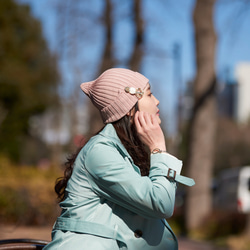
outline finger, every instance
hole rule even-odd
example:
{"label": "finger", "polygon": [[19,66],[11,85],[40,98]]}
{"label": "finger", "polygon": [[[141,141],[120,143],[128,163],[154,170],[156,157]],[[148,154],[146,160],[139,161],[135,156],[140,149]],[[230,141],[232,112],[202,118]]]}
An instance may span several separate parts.
{"label": "finger", "polygon": [[141,111],[137,112],[140,113],[138,115],[138,119],[141,125],[141,127],[146,127],[147,126],[145,118],[145,112]]}
{"label": "finger", "polygon": [[141,124],[139,118],[139,112],[138,110],[135,114],[134,119],[135,125],[138,131],[139,128],[140,130],[141,128]]}
{"label": "finger", "polygon": [[144,118],[145,122],[147,125],[148,126],[152,125],[151,115],[150,114],[145,112],[144,114]]}
{"label": "finger", "polygon": [[137,111],[134,116],[134,122],[137,124],[139,124],[139,118],[138,118],[139,116],[139,112]]}
{"label": "finger", "polygon": [[153,125],[159,125],[158,121],[157,120],[157,115],[153,115],[152,113],[151,118],[151,120]]}

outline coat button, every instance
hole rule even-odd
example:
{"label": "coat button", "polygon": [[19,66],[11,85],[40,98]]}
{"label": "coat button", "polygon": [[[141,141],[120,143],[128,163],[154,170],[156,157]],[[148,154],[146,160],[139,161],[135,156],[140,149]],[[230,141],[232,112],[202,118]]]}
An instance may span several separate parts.
{"label": "coat button", "polygon": [[138,238],[142,237],[143,233],[141,230],[138,229],[134,231],[134,235],[137,239]]}

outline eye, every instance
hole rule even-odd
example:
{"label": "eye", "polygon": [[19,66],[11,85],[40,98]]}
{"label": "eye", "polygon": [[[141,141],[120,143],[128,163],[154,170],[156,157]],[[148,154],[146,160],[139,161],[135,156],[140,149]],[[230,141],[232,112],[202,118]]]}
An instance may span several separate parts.
{"label": "eye", "polygon": [[150,92],[149,94],[150,98],[153,94],[153,92]]}

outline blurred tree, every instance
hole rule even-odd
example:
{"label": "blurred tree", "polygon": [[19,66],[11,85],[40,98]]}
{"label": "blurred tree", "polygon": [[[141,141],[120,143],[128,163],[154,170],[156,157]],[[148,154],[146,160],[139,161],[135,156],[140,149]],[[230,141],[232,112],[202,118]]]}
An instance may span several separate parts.
{"label": "blurred tree", "polygon": [[195,32],[197,73],[194,83],[194,107],[190,130],[188,162],[188,175],[195,179],[196,185],[188,190],[186,213],[186,225],[188,230],[196,229],[201,226],[205,217],[209,215],[212,209],[211,184],[212,173],[214,162],[214,147],[216,127],[216,105],[215,90],[216,86],[215,67],[215,56],[216,36],[213,23],[213,12],[215,0],[197,0],[196,3],[193,16]]}
{"label": "blurred tree", "polygon": [[[217,135],[216,139],[215,154],[215,173],[219,173],[223,169],[234,168],[232,167],[249,166],[250,164],[250,156],[249,152],[250,146],[250,125],[239,126],[236,122],[230,119],[226,118],[220,118],[218,121]],[[250,213],[247,213],[246,224],[243,232],[249,240],[250,232]]]}
{"label": "blurred tree", "polygon": [[[112,35],[111,18],[112,6],[109,0],[105,1],[104,8],[100,2],[101,9],[105,11],[97,11],[94,1],[91,5],[88,1],[75,0],[73,5],[70,1],[53,0],[49,3],[51,7],[54,7],[56,12],[56,37],[57,51],[61,64],[62,75],[66,78],[62,80],[65,82],[64,86],[67,87],[66,95],[67,99],[64,103],[69,111],[67,115],[70,121],[68,125],[71,140],[70,141],[70,150],[76,146],[73,143],[73,138],[85,132],[79,130],[79,126],[82,122],[78,111],[88,113],[87,118],[88,122],[86,130],[87,137],[97,132],[103,124],[100,118],[98,111],[87,98],[83,104],[81,97],[85,98],[80,91],[80,83],[85,79],[87,74],[93,73],[93,77],[99,74],[101,68],[103,69],[112,63],[110,57],[112,50],[112,45],[109,44],[112,42]],[[98,31],[102,30],[104,26],[106,30],[105,35],[101,38],[103,41],[103,54],[98,56],[100,61],[100,65],[96,65],[94,59],[97,55],[94,55],[99,45],[100,41]],[[66,76],[64,73],[66,71]]]}
{"label": "blurred tree", "polygon": [[[131,9],[131,12],[134,17],[134,34],[135,40],[133,45],[132,52],[127,64],[129,68],[135,71],[140,71],[141,62],[143,54],[143,36],[144,30],[143,24],[142,11],[141,0],[133,0],[133,9]],[[104,71],[108,69],[116,66],[116,61],[113,55],[114,46],[113,41],[113,23],[112,16],[113,8],[111,0],[105,0],[104,23],[106,30],[106,41],[104,49],[103,56],[101,62],[99,74],[103,73]],[[100,129],[103,125],[98,111],[90,102],[89,107],[89,134],[92,134]]]}
{"label": "blurred tree", "polygon": [[0,1],[0,27],[1,31],[0,38],[0,128],[0,152],[6,154],[14,160],[18,161],[20,156],[20,150],[23,146],[23,141],[25,137],[29,132],[29,120],[31,116],[42,113],[46,108],[55,104],[58,102],[57,90],[58,78],[56,63],[56,59],[50,53],[43,37],[40,22],[30,15],[29,7],[25,5],[19,5],[12,0]]}
{"label": "blurred tree", "polygon": [[[84,132],[79,131],[79,124],[81,124],[79,112],[86,112],[86,109],[80,106],[80,96],[81,98],[80,84],[83,78],[82,75],[86,74],[87,63],[83,60],[87,59],[83,56],[89,52],[84,49],[86,41],[91,41],[94,36],[92,33],[92,29],[87,29],[88,24],[88,20],[98,24],[97,16],[92,9],[89,11],[86,5],[86,1],[76,0],[71,5],[71,1],[66,1],[54,0],[49,2],[50,6],[55,8],[56,14],[56,40],[57,48],[56,48],[60,63],[62,75],[66,79],[63,79],[64,84],[67,88],[66,95],[63,102],[64,110],[58,118],[59,122],[65,124],[65,120],[63,116],[67,116],[69,121],[66,126],[68,130],[70,139],[66,148],[70,151],[76,148],[74,141],[74,138],[80,137],[78,136]],[[61,145],[53,145],[52,150],[54,160],[58,154],[63,155],[58,151],[63,151]],[[67,75],[63,73],[67,71]]]}
{"label": "blurred tree", "polygon": [[[131,0],[131,9],[129,15],[125,14],[127,19],[131,14],[134,18],[134,41],[131,56],[123,61],[118,62],[115,56],[115,46],[114,42],[115,34],[115,22],[114,17],[117,10],[114,1],[108,0],[104,0],[100,2],[101,8],[101,12],[95,11],[95,8],[89,8],[87,1],[75,1],[73,5],[68,1],[53,0],[52,5],[54,4],[57,14],[56,18],[57,32],[58,55],[63,64],[67,66],[67,71],[69,71],[71,76],[70,81],[72,81],[71,88],[73,88],[72,94],[69,98],[70,118],[71,122],[70,129],[72,139],[76,134],[76,125],[80,122],[76,112],[76,108],[79,103],[79,84],[75,85],[75,83],[80,83],[86,76],[89,71],[88,66],[91,62],[85,57],[94,54],[90,51],[85,51],[86,46],[83,44],[91,44],[97,46],[96,41],[100,42],[95,31],[99,29],[104,30],[101,45],[102,49],[99,58],[99,65],[96,65],[93,79],[109,68],[116,67],[118,63],[126,66],[134,70],[139,71],[143,52],[143,25],[141,7],[141,0]],[[87,137],[91,136],[104,126],[98,111],[88,99],[85,102],[88,112],[88,120]],[[90,25],[93,28],[89,29]]]}
{"label": "blurred tree", "polygon": [[131,69],[138,72],[140,71],[141,63],[143,55],[144,34],[144,24],[142,14],[142,7],[141,0],[134,0],[134,7],[133,11],[134,17],[135,39],[132,54],[129,61],[129,65]]}
{"label": "blurred tree", "polygon": [[[115,61],[113,57],[113,47],[114,49],[113,40],[113,28],[112,13],[113,9],[112,4],[110,0],[105,0],[105,7],[103,20],[104,20],[103,24],[104,24],[106,31],[104,50],[103,55],[101,59],[100,65],[100,69],[98,75],[98,76],[106,70],[115,66]],[[92,135],[102,128],[103,124],[99,112],[95,106],[88,100],[89,125],[88,134]]]}
{"label": "blurred tree", "polygon": [[215,150],[215,173],[217,173],[224,169],[242,166],[246,165],[250,165],[250,156],[249,152],[250,146],[250,126],[248,125],[243,126],[239,126],[236,122],[231,119],[223,117],[220,117],[218,120],[217,132]]}
{"label": "blurred tree", "polygon": [[111,68],[115,65],[115,61],[113,57],[113,51],[114,47],[113,42],[113,22],[112,15],[113,9],[112,2],[109,0],[105,0],[105,6],[103,19],[104,23],[104,26],[106,30],[106,37],[105,35],[106,40],[104,48],[103,55],[101,59],[100,66],[99,74],[110,68]]}

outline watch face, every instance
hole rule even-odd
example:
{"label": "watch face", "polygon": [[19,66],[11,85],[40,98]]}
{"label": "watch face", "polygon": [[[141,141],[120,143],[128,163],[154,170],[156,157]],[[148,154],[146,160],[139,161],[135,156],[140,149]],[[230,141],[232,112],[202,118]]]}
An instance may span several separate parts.
{"label": "watch face", "polygon": [[158,148],[154,148],[156,149],[153,149],[151,153],[153,154],[160,153],[163,151]]}

